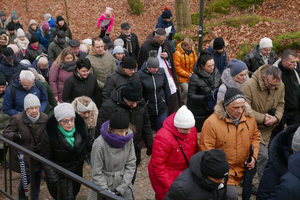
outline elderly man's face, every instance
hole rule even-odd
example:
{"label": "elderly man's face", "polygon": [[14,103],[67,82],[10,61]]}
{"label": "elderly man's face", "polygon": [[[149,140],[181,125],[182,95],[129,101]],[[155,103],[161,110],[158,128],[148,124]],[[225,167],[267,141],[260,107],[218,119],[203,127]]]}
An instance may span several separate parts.
{"label": "elderly man's face", "polygon": [[245,103],[245,99],[241,98],[239,98],[233,101],[229,104],[226,107],[226,109],[230,116],[234,118],[235,119],[239,119],[241,117],[244,110]]}
{"label": "elderly man's face", "polygon": [[29,81],[25,79],[22,81],[20,81],[20,82],[25,90],[29,91],[35,84],[34,85],[34,80],[30,81]]}
{"label": "elderly man's face", "polygon": [[161,45],[165,42],[166,38],[166,36],[154,36],[154,39],[157,44]]}
{"label": "elderly man's face", "polygon": [[71,47],[71,48],[75,55],[78,55],[79,53],[79,46],[77,47]]}
{"label": "elderly man's face", "polygon": [[131,32],[131,28],[127,29],[122,29],[120,30],[124,33],[123,34],[128,36],[128,34],[129,36]]}

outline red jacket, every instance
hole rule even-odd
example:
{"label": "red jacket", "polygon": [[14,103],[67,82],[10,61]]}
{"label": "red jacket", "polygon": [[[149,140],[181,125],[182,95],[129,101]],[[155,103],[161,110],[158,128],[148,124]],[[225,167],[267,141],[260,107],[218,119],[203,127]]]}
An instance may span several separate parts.
{"label": "red jacket", "polygon": [[[194,155],[198,150],[197,132],[195,126],[191,129],[189,134],[183,134],[179,133],[174,125],[174,120],[175,112],[163,122],[163,126],[157,133],[154,139],[152,150],[152,155],[148,166],[149,176],[152,186],[156,194],[156,200],[163,199],[168,191],[170,186],[180,173],[185,170],[188,166],[182,153],[179,147],[178,142],[182,145],[182,148],[189,162],[192,155]],[[174,135],[177,135],[178,143],[175,138]]]}

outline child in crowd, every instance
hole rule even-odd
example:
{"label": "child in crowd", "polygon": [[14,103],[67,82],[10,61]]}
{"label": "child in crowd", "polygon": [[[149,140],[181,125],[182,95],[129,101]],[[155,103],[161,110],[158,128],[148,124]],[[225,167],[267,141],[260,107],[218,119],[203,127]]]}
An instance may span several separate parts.
{"label": "child in crowd", "polygon": [[120,46],[116,46],[114,49],[112,54],[113,54],[115,61],[117,68],[124,59],[125,57],[125,54],[123,48]]}
{"label": "child in crowd", "polygon": [[106,11],[102,14],[101,15],[98,20],[97,25],[98,28],[101,28],[101,31],[99,37],[102,38],[105,36],[109,36],[111,29],[114,23],[114,18],[112,12],[113,9],[109,7],[106,7]]}

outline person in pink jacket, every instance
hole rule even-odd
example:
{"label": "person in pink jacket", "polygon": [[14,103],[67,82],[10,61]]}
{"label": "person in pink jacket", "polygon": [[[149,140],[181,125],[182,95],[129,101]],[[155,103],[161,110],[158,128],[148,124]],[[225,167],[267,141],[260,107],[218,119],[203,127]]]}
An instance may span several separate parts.
{"label": "person in pink jacket", "polygon": [[70,47],[66,47],[68,48],[63,49],[57,58],[53,63],[50,69],[49,76],[49,84],[52,91],[56,100],[61,103],[63,102],[62,97],[63,89],[65,80],[70,76],[73,75],[73,70],[74,70],[76,66],[76,62],[77,58],[73,51],[72,51]]}
{"label": "person in pink jacket", "polygon": [[170,186],[180,173],[184,171],[188,166],[189,161],[192,156],[199,151],[198,150],[197,131],[195,127],[195,120],[193,115],[191,111],[184,105],[175,113],[171,115],[163,122],[163,126],[157,133],[154,139],[152,150],[152,155],[148,166],[149,176],[152,186],[155,192],[155,196],[156,200],[163,200],[168,191]]}
{"label": "person in pink jacket", "polygon": [[105,36],[109,36],[111,29],[113,26],[114,22],[114,18],[112,12],[113,9],[109,7],[106,7],[106,11],[100,15],[100,16],[97,23],[97,27],[102,29],[101,30],[99,37],[102,38]]}

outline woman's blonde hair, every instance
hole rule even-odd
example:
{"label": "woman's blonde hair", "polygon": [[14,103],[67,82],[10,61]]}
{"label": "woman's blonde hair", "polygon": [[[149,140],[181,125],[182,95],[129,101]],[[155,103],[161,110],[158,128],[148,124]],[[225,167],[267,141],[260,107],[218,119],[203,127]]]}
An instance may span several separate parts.
{"label": "woman's blonde hair", "polygon": [[61,62],[63,62],[66,56],[68,55],[72,55],[73,57],[73,61],[76,61],[77,59],[76,55],[74,53],[70,47],[66,47],[68,48],[63,49],[59,55],[54,62],[55,62],[55,66],[58,67],[60,66]]}

